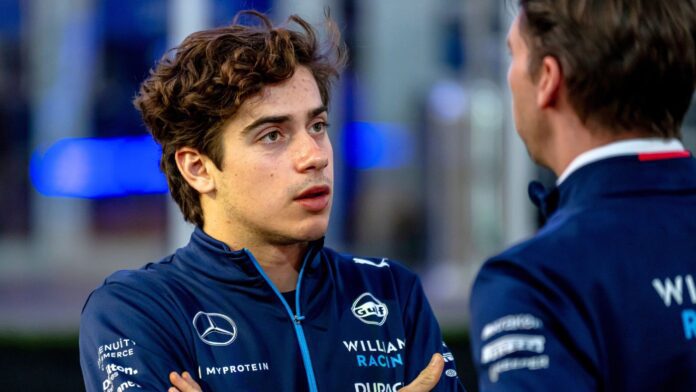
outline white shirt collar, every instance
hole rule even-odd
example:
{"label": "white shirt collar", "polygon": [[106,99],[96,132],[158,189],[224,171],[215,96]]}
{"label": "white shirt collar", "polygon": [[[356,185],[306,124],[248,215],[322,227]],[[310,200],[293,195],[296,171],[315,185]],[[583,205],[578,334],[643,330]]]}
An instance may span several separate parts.
{"label": "white shirt collar", "polygon": [[678,139],[646,138],[641,138],[639,139],[630,139],[614,142],[586,151],[579,155],[571,162],[557,179],[556,184],[560,185],[568,176],[581,167],[593,162],[611,157],[640,154],[643,153],[655,153],[675,151],[684,151],[684,146]]}

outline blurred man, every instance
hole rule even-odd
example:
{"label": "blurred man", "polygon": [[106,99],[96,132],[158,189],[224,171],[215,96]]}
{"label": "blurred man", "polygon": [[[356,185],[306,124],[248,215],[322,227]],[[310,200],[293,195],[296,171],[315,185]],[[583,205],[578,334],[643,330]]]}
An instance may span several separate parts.
{"label": "blurred man", "polygon": [[161,261],[134,271],[116,272],[91,294],[83,311],[80,334],[81,365],[88,391],[122,391],[132,388],[163,392],[173,383],[172,391],[394,391],[415,379],[404,391],[463,391],[450,354],[442,342],[440,330],[417,277],[400,264],[386,259],[369,259],[340,254],[323,246],[333,195],[333,156],[327,128],[330,84],[345,62],[345,52],[335,25],[329,22],[329,45],[319,45],[313,28],[298,16],[290,18],[300,29],[274,27],[264,15],[252,12],[260,26],[233,25],[191,34],[172,55],[162,59],[142,86],[135,102],[146,124],[163,150],[161,164],[172,194],[187,220],[197,226],[189,244]]}
{"label": "blurred man", "polygon": [[520,12],[509,30],[508,43],[512,59],[508,75],[517,130],[533,160],[557,174],[557,187],[547,192],[537,183],[530,187],[530,195],[549,220],[536,236],[486,261],[475,282],[471,302],[473,351],[482,391],[696,391],[696,161],[680,142],[680,125],[692,98],[696,77],[696,7],[693,0],[519,0]]}

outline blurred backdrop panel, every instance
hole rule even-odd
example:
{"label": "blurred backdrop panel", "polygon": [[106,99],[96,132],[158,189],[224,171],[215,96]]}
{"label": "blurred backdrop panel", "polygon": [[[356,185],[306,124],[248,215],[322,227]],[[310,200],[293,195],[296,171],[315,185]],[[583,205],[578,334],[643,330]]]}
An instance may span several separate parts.
{"label": "blurred backdrop panel", "polygon": [[[552,185],[554,176],[532,164],[512,125],[510,99],[505,80],[508,62],[504,39],[515,11],[501,2],[475,0],[0,0],[0,207],[0,380],[4,390],[82,390],[76,339],[81,308],[89,292],[114,270],[138,267],[157,260],[186,243],[193,228],[185,222],[168,195],[164,178],[158,167],[159,149],[148,135],[131,101],[152,65],[192,31],[229,23],[237,11],[250,8],[269,13],[279,23],[295,12],[320,27],[327,6],[339,24],[350,49],[351,63],[334,90],[330,130],[336,156],[336,192],[328,244],[343,251],[401,260],[421,274],[426,291],[456,356],[465,385],[475,392],[467,344],[467,300],[473,277],[486,257],[533,233],[538,225],[537,215],[526,197],[526,182],[536,178]],[[692,150],[696,144],[696,110],[691,109],[684,128],[685,145]]]}

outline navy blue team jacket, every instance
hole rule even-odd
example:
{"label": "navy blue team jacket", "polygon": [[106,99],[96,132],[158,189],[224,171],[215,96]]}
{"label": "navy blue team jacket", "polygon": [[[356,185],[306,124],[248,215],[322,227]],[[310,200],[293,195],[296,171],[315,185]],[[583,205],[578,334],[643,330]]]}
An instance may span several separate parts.
{"label": "navy blue team jacket", "polygon": [[442,341],[440,330],[417,277],[400,264],[384,259],[362,259],[336,253],[319,242],[312,244],[304,260],[294,295],[280,294],[248,250],[234,251],[197,228],[189,244],[161,262],[147,265],[140,270],[116,272],[91,294],[83,310],[80,331],[80,359],[87,391],[122,391],[137,389],[160,392],[169,387],[168,374],[172,371],[189,371],[206,391],[328,391],[377,392],[393,391],[411,382],[426,365],[434,352],[441,352],[446,360],[445,370],[437,387],[437,391],[463,391],[451,354]]}
{"label": "navy blue team jacket", "polygon": [[473,354],[477,365],[481,391],[696,391],[696,159],[685,153],[669,155],[649,154],[609,158],[586,165],[570,175],[558,188],[535,199],[549,219],[536,236],[486,261],[475,282],[471,300]]}

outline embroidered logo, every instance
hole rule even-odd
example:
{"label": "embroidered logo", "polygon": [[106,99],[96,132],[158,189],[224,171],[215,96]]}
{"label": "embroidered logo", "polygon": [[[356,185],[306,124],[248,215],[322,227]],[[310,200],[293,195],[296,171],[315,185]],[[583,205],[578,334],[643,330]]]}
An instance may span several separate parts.
{"label": "embroidered logo", "polygon": [[353,261],[357,264],[363,264],[368,265],[379,268],[386,267],[390,267],[390,266],[387,262],[387,258],[382,258],[380,262],[376,263],[370,260],[359,258],[353,258]]}
{"label": "embroidered logo", "polygon": [[194,316],[192,323],[200,339],[207,344],[214,346],[225,346],[230,344],[237,338],[237,328],[235,322],[229,317],[223,314],[217,313],[208,313],[200,311]]}
{"label": "embroidered logo", "polygon": [[353,314],[364,323],[376,325],[380,326],[384,324],[387,318],[388,313],[388,309],[386,305],[371,294],[371,293],[367,292],[359,296],[352,305],[351,309]]}

